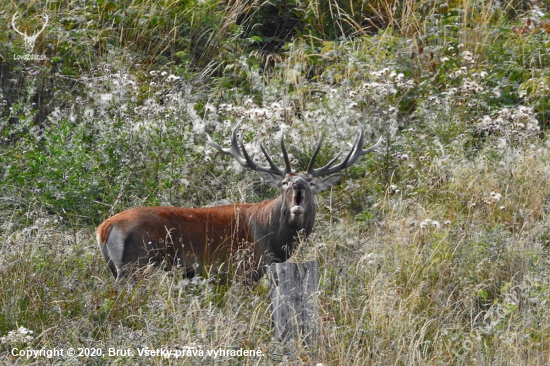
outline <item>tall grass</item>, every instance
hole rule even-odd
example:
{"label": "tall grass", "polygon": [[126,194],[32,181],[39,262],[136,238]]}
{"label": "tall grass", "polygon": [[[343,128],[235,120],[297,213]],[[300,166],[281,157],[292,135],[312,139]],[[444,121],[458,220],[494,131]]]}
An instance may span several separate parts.
{"label": "tall grass", "polygon": [[[410,365],[484,364],[546,365],[550,356],[550,321],[548,313],[550,227],[547,216],[550,175],[547,140],[549,39],[547,5],[512,1],[494,2],[478,1],[420,2],[410,0],[339,4],[319,2],[184,2],[157,1],[34,3],[24,5],[4,1],[0,16],[8,25],[16,8],[22,10],[21,26],[32,28],[33,17],[47,11],[52,22],[35,47],[37,53],[47,53],[50,62],[22,64],[5,56],[23,52],[22,39],[7,28],[0,33],[1,76],[0,81],[0,304],[0,357],[15,364],[239,364]],[[250,153],[261,160],[260,141],[276,156],[282,124],[293,163],[304,166],[320,132],[325,132],[325,144],[316,163],[325,165],[364,126],[369,142],[383,135],[386,145],[348,170],[344,183],[318,198],[319,212],[314,234],[302,244],[292,260],[316,260],[320,262],[319,343],[313,350],[297,343],[281,343],[273,338],[266,280],[251,289],[234,280],[232,286],[206,279],[184,279],[177,269],[167,272],[152,269],[116,286],[95,244],[94,227],[112,214],[136,205],[173,205],[196,207],[222,201],[257,202],[277,194],[261,184],[258,177],[206,146],[206,133],[225,145],[234,126],[243,120],[246,126],[243,138]],[[133,355],[38,358],[10,357],[12,349],[70,348],[133,349]],[[188,357],[183,360],[138,356],[138,348],[181,350],[261,350],[265,357]],[[276,38],[260,26],[276,19],[282,26]]]}

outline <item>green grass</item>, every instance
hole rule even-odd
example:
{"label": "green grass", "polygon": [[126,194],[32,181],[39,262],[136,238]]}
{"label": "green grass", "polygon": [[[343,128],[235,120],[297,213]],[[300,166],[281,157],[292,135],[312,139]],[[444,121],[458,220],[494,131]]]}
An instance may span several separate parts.
{"label": "green grass", "polygon": [[[335,5],[316,1],[298,3],[134,1],[19,3],[1,0],[0,57],[0,313],[0,357],[7,361],[13,349],[133,349],[133,355],[17,359],[17,363],[115,365],[135,364],[348,365],[546,365],[550,359],[550,254],[548,121],[549,5],[538,1],[539,11],[523,1],[502,1],[500,7],[485,1],[420,2],[408,0]],[[234,202],[257,202],[275,196],[253,172],[244,171],[206,145],[206,133],[225,146],[234,125],[243,120],[247,150],[262,159],[258,144],[262,141],[277,160],[280,128],[285,125],[286,144],[298,167],[306,164],[321,131],[326,140],[317,162],[321,166],[340,150],[347,151],[360,125],[365,128],[368,144],[383,135],[385,146],[350,168],[344,183],[319,197],[318,221],[312,235],[291,259],[320,261],[319,342],[314,351],[296,343],[283,344],[273,339],[266,279],[252,290],[238,283],[231,286],[202,280],[186,281],[178,271],[152,270],[116,286],[95,242],[95,227],[111,215],[137,205],[204,206],[224,199]],[[136,351],[147,347],[189,351],[259,349],[266,357],[188,357],[181,360],[139,356]],[[14,56],[25,53],[23,39],[10,28],[12,14],[20,11],[19,27],[32,33],[46,11],[51,21],[33,50],[50,58],[44,62],[14,60]],[[281,25],[276,35],[266,31],[274,21]]]}

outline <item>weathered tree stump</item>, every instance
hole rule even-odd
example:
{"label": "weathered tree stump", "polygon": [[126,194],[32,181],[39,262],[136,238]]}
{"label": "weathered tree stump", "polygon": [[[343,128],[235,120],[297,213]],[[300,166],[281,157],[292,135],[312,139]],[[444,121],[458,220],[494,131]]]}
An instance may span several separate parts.
{"label": "weathered tree stump", "polygon": [[292,340],[301,340],[305,345],[315,346],[318,334],[318,325],[319,313],[316,301],[316,294],[318,290],[319,278],[318,262],[313,261],[298,263],[278,263],[270,266],[268,272],[270,297],[271,301],[273,325],[275,331],[275,335],[279,341]]}

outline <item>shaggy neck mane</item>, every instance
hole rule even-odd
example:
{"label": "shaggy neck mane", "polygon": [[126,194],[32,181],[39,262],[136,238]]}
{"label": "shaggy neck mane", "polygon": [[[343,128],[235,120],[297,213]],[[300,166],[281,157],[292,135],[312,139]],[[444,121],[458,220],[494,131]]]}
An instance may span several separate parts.
{"label": "shaggy neck mane", "polygon": [[288,259],[294,251],[297,244],[297,235],[303,228],[305,236],[309,236],[314,226],[315,214],[315,207],[313,201],[308,205],[305,208],[303,225],[290,224],[290,211],[284,203],[283,197],[281,196],[274,199],[265,201],[248,207],[242,213],[251,231],[257,239],[260,244],[266,249],[270,249],[276,261],[284,261]]}

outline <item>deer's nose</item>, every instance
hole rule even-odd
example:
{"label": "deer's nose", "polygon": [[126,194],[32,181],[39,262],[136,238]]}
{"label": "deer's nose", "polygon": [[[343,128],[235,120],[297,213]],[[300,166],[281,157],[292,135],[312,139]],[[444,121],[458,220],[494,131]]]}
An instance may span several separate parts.
{"label": "deer's nose", "polygon": [[307,182],[303,179],[298,179],[292,182],[292,188],[295,190],[303,190],[306,188],[307,184]]}

